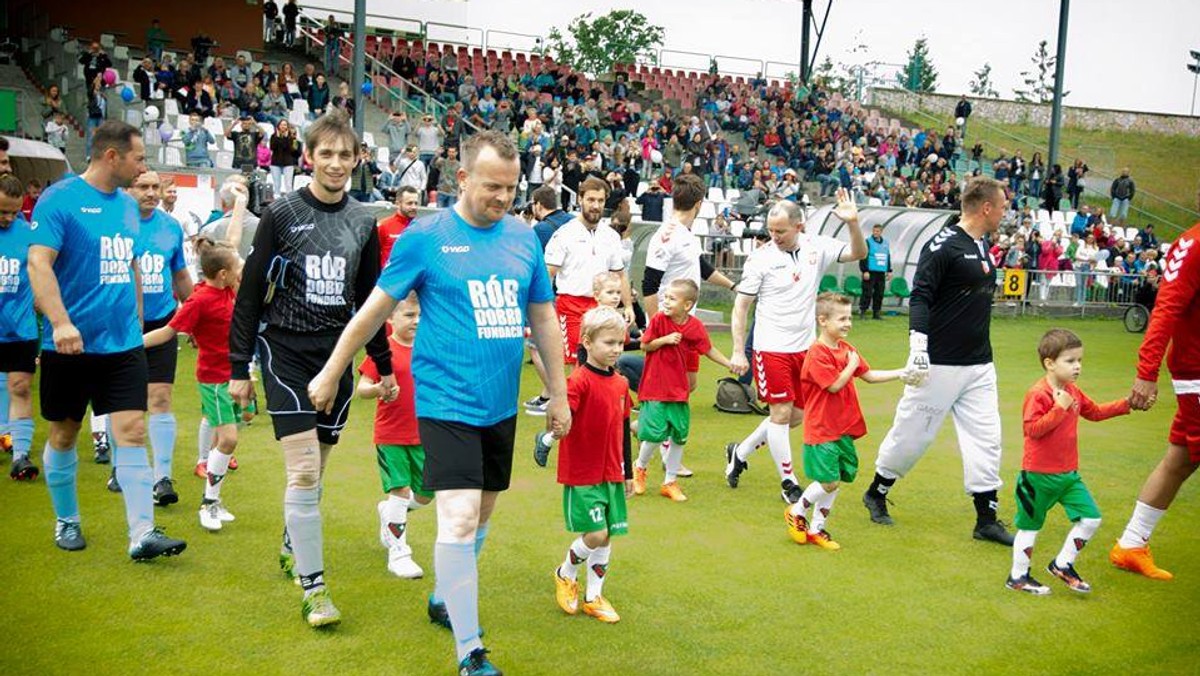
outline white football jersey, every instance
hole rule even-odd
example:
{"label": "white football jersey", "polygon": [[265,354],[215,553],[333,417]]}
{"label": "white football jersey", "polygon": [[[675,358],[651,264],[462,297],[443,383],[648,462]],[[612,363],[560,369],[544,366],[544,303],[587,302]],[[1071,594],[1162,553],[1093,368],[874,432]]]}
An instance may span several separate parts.
{"label": "white football jersey", "polygon": [[692,230],[673,220],[657,228],[649,243],[646,256],[646,268],[658,270],[663,272],[658,294],[660,302],[668,285],[676,279],[691,279],[699,287],[702,281],[700,271],[700,257],[702,250],[700,242]]}
{"label": "white football jersey", "polygon": [[622,272],[624,268],[620,235],[608,225],[601,223],[592,231],[578,217],[561,226],[552,236],[546,246],[544,257],[547,265],[558,267],[555,283],[558,295],[592,297],[595,275],[609,271]]}
{"label": "white football jersey", "polygon": [[815,339],[815,302],[822,274],[828,266],[836,262],[848,245],[830,237],[800,233],[795,250],[790,252],[781,251],[773,241],[753,251],[744,265],[742,278],[737,287],[737,292],[757,297],[753,336],[753,348],[758,351],[796,353],[805,351]]}

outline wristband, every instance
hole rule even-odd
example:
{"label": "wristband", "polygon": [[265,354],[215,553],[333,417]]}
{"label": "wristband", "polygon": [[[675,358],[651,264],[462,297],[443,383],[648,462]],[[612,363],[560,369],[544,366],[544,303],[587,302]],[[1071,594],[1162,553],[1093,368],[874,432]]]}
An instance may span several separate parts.
{"label": "wristband", "polygon": [[928,338],[926,334],[916,331],[910,331],[910,351],[919,352],[928,352]]}

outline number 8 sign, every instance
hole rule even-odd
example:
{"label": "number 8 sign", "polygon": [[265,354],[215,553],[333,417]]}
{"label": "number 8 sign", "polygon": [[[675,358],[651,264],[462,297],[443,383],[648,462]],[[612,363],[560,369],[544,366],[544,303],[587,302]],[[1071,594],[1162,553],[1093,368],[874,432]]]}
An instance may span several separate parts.
{"label": "number 8 sign", "polygon": [[1025,293],[1026,283],[1026,271],[1023,269],[1005,269],[1004,274],[1004,296],[1010,296],[1023,297]]}

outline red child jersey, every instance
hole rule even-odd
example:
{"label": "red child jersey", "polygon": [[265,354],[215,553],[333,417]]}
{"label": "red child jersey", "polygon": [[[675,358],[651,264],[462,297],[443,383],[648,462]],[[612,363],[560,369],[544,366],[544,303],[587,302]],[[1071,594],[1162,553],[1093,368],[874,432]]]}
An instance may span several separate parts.
{"label": "red child jersey", "polygon": [[229,347],[230,328],[235,298],[233,287],[215,288],[202,281],[195,285],[192,293],[180,307],[168,325],[175,330],[192,336],[198,348],[198,356],[196,364],[196,378],[199,383],[214,384],[229,382],[231,376],[231,369]]}
{"label": "red child jersey", "polygon": [[411,222],[411,219],[397,213],[380,222],[377,227],[381,256],[381,269],[386,266],[396,239],[401,235]]}
{"label": "red child jersey", "polygon": [[601,372],[585,362],[569,376],[567,393],[569,407],[572,413],[572,426],[567,436],[561,440],[557,474],[559,484],[571,486],[587,486],[607,482],[619,483],[624,481],[625,420],[629,417],[632,406],[627,380],[616,371]]}
{"label": "red child jersey", "polygon": [[849,353],[855,349],[849,343],[839,340],[837,346],[832,348],[817,339],[808,349],[801,372],[801,397],[805,407],[804,431],[803,440],[808,446],[835,441],[846,435],[856,439],[866,435],[867,430],[853,381],[871,369],[868,363],[860,356],[860,362],[850,380],[835,394],[827,390],[838,378],[849,362]]}
{"label": "red child jersey", "polygon": [[1078,424],[1080,416],[1092,421],[1099,421],[1130,413],[1129,400],[1118,400],[1098,405],[1089,398],[1073,383],[1068,383],[1063,389],[1076,401],[1068,411],[1054,403],[1053,388],[1046,378],[1042,378],[1029,389],[1025,398],[1023,410],[1024,450],[1022,468],[1027,471],[1042,473],[1063,473],[1078,470]]}
{"label": "red child jersey", "polygon": [[712,348],[710,339],[701,321],[689,315],[683,324],[677,324],[662,311],[651,318],[641,338],[643,346],[651,341],[676,332],[682,333],[682,341],[676,345],[666,345],[646,354],[644,366],[638,392],[640,401],[687,402],[690,394],[687,376],[687,359],[689,353],[707,354]]}
{"label": "red child jersey", "polygon": [[[389,338],[392,355],[392,367],[399,392],[395,400],[387,404],[378,400],[374,428],[374,444],[379,445],[417,445],[421,443],[419,434],[415,409],[415,388],[411,368],[412,346],[406,346],[399,343],[393,338]],[[381,378],[372,359],[366,358],[359,368],[359,373],[375,382],[379,382]]]}
{"label": "red child jersey", "polygon": [[1196,223],[1175,241],[1163,262],[1161,280],[1150,322],[1139,352],[1137,378],[1153,381],[1157,379],[1164,354],[1166,354],[1168,369],[1176,383],[1175,392],[1181,395],[1181,387],[1192,392],[1200,392],[1200,321],[1200,250],[1200,223]]}

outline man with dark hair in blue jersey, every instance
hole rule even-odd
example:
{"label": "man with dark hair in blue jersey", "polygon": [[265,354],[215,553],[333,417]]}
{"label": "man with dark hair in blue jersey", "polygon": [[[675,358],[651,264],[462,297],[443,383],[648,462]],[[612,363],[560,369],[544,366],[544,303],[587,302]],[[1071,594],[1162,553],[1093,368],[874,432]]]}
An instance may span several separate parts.
{"label": "man with dark hair in blue jersey", "polygon": [[15,480],[34,480],[40,471],[29,459],[34,429],[30,388],[38,352],[36,319],[26,266],[28,248],[32,231],[20,212],[24,188],[21,181],[12,174],[2,174],[0,178],[0,375],[6,375],[5,387],[8,398],[1,404],[11,438],[12,463],[9,477]]}
{"label": "man with dark hair in blue jersey", "polygon": [[[138,202],[140,219],[140,234],[144,251],[138,262],[142,280],[143,310],[143,334],[166,325],[174,315],[177,306],[191,294],[193,285],[184,256],[182,230],[177,222],[157,207],[161,199],[161,184],[157,173],[149,170],[135,179],[128,191]],[[178,349],[177,336],[165,343],[146,350],[148,369],[148,403],[149,411],[148,434],[152,452],[155,481],[153,491],[155,503],[161,506],[177,503],[178,497],[173,487],[171,467],[176,437],[177,423],[171,408]]]}
{"label": "man with dark hair in blue jersey", "polygon": [[76,487],[76,439],[89,402],[97,414],[110,414],[115,443],[116,476],[123,487],[130,540],[129,555],[137,561],[178,554],[186,548],[186,542],[168,537],[154,525],[151,469],[145,447],[145,414],[147,407],[147,364],[141,336],[141,281],[136,257],[142,252],[137,201],[119,189],[130,185],[145,169],[145,147],[137,128],[121,122],[108,120],[95,130],[91,160],[84,174],[58,182],[44,193],[34,209],[28,267],[36,304],[45,316],[42,342],[40,399],[42,416],[51,424],[43,459],[47,483],[57,519],[55,541],[60,548],[70,551],[84,549]]}
{"label": "man with dark hair in blue jersey", "polygon": [[354,355],[408,293],[415,290],[422,306],[422,327],[417,333],[412,363],[420,437],[426,450],[425,485],[437,494],[438,532],[435,553],[436,585],[428,607],[431,620],[453,630],[462,675],[487,676],[501,673],[488,660],[479,636],[477,560],[499,492],[509,488],[525,327],[527,323],[548,372],[547,428],[561,438],[571,426],[561,354],[562,340],[553,304],[554,294],[537,237],[527,225],[506,214],[513,203],[520,175],[515,145],[502,132],[486,131],[472,136],[463,143],[463,162],[456,175],[462,197],[452,208],[415,220],[396,242],[390,261],[373,292],[347,326],[323,370],[309,383],[309,396],[318,410],[332,407],[338,379]]}

